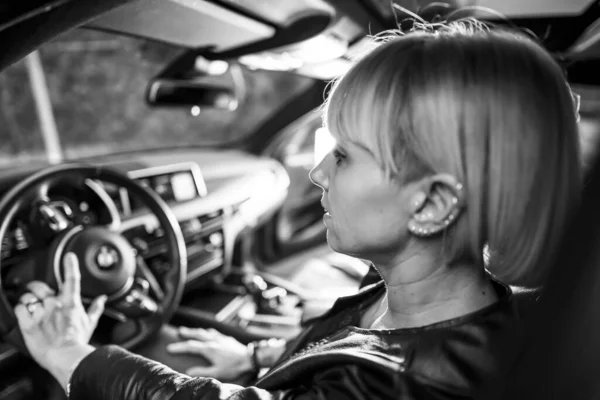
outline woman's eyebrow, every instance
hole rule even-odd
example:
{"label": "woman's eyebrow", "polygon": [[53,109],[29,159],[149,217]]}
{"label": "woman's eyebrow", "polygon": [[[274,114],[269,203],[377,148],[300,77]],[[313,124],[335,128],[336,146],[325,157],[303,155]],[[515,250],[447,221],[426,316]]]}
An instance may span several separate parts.
{"label": "woman's eyebrow", "polygon": [[348,146],[344,148],[348,148],[353,146],[360,150],[367,153],[368,154],[373,157],[375,156],[373,152],[370,148],[363,144],[355,141],[346,141],[343,143],[350,146]]}
{"label": "woman's eyebrow", "polygon": [[375,158],[374,152],[368,147],[364,144],[357,141],[345,137],[335,136],[331,135],[335,138],[335,146],[332,147],[332,150],[337,149],[344,152],[353,151],[353,147],[357,148],[357,149],[362,151]]}

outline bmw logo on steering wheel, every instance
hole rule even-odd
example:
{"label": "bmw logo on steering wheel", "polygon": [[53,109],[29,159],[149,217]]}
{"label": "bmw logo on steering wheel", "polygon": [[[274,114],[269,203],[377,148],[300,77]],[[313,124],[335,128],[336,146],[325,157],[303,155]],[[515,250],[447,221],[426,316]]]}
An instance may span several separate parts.
{"label": "bmw logo on steering wheel", "polygon": [[106,245],[102,245],[98,250],[96,254],[95,259],[96,263],[100,269],[104,269],[105,270],[110,269],[117,265],[119,261],[119,255],[116,249]]}

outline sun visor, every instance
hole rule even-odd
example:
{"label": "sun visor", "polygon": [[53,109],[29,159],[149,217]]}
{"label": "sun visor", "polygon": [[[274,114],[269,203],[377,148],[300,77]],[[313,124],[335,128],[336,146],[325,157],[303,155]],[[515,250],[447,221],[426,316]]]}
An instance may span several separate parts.
{"label": "sun visor", "polygon": [[88,27],[123,33],[156,40],[192,49],[203,48],[211,48],[215,51],[224,51],[267,39],[275,35],[275,28],[207,1],[199,0],[149,0],[140,2],[135,2],[114,10],[93,21]]}
{"label": "sun visor", "polygon": [[308,16],[318,14],[334,14],[335,10],[326,0],[295,0],[291,1],[273,0],[220,0],[225,4],[231,7],[244,12],[250,15],[255,15],[261,19],[278,26],[284,27],[292,24],[299,19]]}

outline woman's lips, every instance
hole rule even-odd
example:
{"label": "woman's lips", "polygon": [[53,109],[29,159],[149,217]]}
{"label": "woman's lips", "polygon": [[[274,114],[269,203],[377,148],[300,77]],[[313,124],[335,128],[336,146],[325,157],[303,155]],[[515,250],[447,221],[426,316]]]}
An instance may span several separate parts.
{"label": "woman's lips", "polygon": [[321,204],[323,208],[325,213],[323,217],[325,219],[331,219],[331,215],[328,209],[327,208],[322,202]]}

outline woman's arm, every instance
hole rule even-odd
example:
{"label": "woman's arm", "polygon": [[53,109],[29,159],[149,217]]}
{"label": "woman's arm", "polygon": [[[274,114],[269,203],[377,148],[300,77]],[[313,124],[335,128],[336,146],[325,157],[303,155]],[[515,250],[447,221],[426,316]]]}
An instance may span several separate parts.
{"label": "woman's arm", "polygon": [[179,327],[178,332],[181,341],[168,344],[166,348],[170,354],[188,354],[201,356],[207,360],[209,365],[193,366],[184,371],[189,376],[210,377],[231,382],[249,373],[254,374],[258,373],[263,369],[271,368],[284,352],[286,348],[286,340],[274,338],[252,342],[247,345],[241,343],[234,338],[213,329]]}
{"label": "woman's arm", "polygon": [[294,400],[322,400],[327,399],[354,400],[375,398],[384,399],[393,399],[402,398],[408,400],[421,397],[412,397],[423,392],[408,379],[363,368],[355,364],[344,364],[318,372],[309,380],[296,380],[290,377],[293,387],[282,390],[270,391],[256,387],[246,387],[222,383],[212,378],[194,378],[178,373],[163,365],[131,353],[116,346],[105,346],[98,349],[83,359],[72,375],[69,399],[76,400],[124,400],[128,399],[151,400],[272,400],[280,399]]}
{"label": "woman's arm", "polygon": [[197,399],[208,400],[225,400],[229,399],[244,400],[272,400],[284,397],[284,392],[271,393],[265,390],[254,387],[246,388],[236,385],[222,383],[212,378],[193,378],[187,375],[178,373],[161,364],[129,352],[117,346],[105,346],[97,349],[82,360],[73,372],[70,381],[68,392],[69,400],[126,400],[131,399],[142,400],[173,400],[178,399],[193,400]]}

